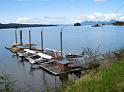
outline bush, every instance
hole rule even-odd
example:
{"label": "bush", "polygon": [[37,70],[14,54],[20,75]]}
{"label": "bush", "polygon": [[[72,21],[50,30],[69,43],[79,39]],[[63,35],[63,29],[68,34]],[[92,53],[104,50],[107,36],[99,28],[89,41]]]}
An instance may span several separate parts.
{"label": "bush", "polygon": [[14,82],[13,76],[12,78],[11,75],[3,73],[4,74],[0,74],[0,92],[13,92],[15,80]]}
{"label": "bush", "polygon": [[121,61],[114,63],[109,67],[105,69],[98,71],[100,72],[95,73],[91,73],[88,75],[84,76],[71,85],[68,85],[64,91],[62,92],[124,92],[124,60],[122,61]]}

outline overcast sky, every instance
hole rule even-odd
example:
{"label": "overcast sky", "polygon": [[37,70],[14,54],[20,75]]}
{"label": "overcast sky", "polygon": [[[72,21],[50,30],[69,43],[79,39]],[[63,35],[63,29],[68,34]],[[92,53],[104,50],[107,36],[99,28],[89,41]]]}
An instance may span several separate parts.
{"label": "overcast sky", "polygon": [[94,21],[101,20],[107,20],[107,21],[112,19],[123,20],[124,20],[124,0],[0,0],[0,22],[3,23],[16,23],[31,23],[54,24],[59,24],[63,23],[66,24],[70,23],[79,22],[86,20],[96,20]]}

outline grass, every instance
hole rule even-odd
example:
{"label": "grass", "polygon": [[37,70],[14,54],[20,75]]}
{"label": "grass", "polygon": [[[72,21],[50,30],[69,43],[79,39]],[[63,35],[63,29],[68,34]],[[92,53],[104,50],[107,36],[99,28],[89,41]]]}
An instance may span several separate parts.
{"label": "grass", "polygon": [[12,76],[8,74],[4,73],[2,74],[0,74],[0,92],[13,92],[15,82]]}
{"label": "grass", "polygon": [[70,85],[68,85],[65,89],[64,87],[63,92],[124,92],[124,60],[120,61],[119,61],[115,63],[114,63],[105,69],[100,70],[96,72],[93,71],[89,74],[80,78],[79,80],[74,81],[74,83],[70,83]]}

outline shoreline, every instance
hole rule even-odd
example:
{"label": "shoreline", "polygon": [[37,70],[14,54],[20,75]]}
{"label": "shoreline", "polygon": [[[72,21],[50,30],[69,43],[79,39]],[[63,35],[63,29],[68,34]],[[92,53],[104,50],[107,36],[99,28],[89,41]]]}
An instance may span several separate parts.
{"label": "shoreline", "polygon": [[17,24],[11,23],[13,24],[0,24],[0,29],[4,29],[15,28],[20,28],[33,27],[46,27],[57,26],[59,25],[55,25],[49,24],[51,25],[43,24]]}

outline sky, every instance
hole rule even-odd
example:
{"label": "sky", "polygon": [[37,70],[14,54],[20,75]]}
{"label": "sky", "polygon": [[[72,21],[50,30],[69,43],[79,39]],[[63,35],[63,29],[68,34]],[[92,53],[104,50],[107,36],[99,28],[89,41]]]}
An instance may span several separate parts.
{"label": "sky", "polygon": [[120,20],[124,20],[124,10],[123,12],[124,6],[124,0],[0,0],[0,23],[33,23],[52,24],[69,24],[77,22],[81,22],[86,20],[101,21],[108,21],[112,19]]}

